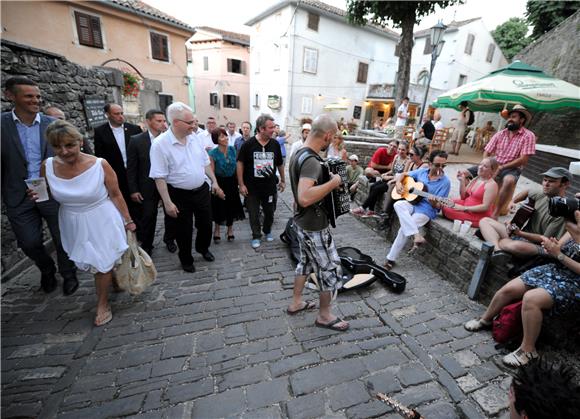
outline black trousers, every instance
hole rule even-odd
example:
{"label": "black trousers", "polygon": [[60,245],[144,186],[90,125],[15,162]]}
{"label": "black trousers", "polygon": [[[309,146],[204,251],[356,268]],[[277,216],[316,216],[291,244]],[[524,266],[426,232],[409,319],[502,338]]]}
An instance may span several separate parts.
{"label": "black trousers", "polygon": [[[157,216],[158,218],[159,204],[160,199],[158,195],[153,198],[144,199],[141,204],[141,214],[138,223],[137,238],[141,243],[141,247],[148,250],[153,248],[153,243],[155,235]],[[172,219],[164,211],[164,219],[165,229],[163,239],[164,242],[172,241],[175,240],[175,233],[172,229],[174,225],[171,221]]]}
{"label": "black trousers", "polygon": [[[246,198],[246,206],[248,210],[250,224],[252,232],[252,239],[260,239],[262,235],[261,229],[266,234],[271,233],[277,201],[277,194],[275,191],[270,193],[260,192],[250,192]],[[259,219],[260,205],[264,214],[263,226],[260,225],[260,217]]]}
{"label": "black trousers", "polygon": [[362,205],[363,208],[372,210],[374,211],[377,202],[381,195],[388,191],[389,186],[386,182],[382,181],[378,181],[372,184],[369,190],[369,193],[366,200]]}
{"label": "black trousers", "polygon": [[175,232],[175,237],[179,251],[178,255],[182,265],[189,265],[193,264],[192,248],[193,220],[195,216],[195,226],[197,231],[195,243],[195,250],[202,254],[207,252],[211,243],[212,225],[211,202],[208,184],[204,182],[202,186],[193,190],[186,190],[173,187],[168,184],[168,191],[171,199],[178,209],[179,213],[177,218],[170,218],[170,229]]}
{"label": "black trousers", "polygon": [[27,256],[32,259],[41,272],[46,273],[56,272],[55,264],[43,244],[43,229],[42,220],[45,220],[49,229],[56,249],[59,272],[64,277],[70,276],[75,274],[76,268],[73,262],[69,260],[68,256],[62,247],[58,222],[58,203],[52,199],[43,202],[35,203],[26,199],[18,207],[12,208],[7,208],[7,215],[17,240],[18,245]]}

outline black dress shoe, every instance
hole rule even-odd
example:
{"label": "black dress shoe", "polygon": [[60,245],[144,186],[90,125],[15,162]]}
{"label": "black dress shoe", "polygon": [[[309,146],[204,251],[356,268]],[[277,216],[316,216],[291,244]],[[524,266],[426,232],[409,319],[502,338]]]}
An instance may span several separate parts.
{"label": "black dress shoe", "polygon": [[167,250],[172,253],[175,253],[177,250],[177,246],[175,242],[176,241],[167,241],[166,244]]}
{"label": "black dress shoe", "polygon": [[67,296],[72,294],[78,289],[79,285],[78,278],[77,280],[76,275],[72,275],[70,276],[64,277],[63,284],[63,294]]}
{"label": "black dress shoe", "polygon": [[195,266],[193,264],[189,265],[183,265],[182,263],[182,268],[185,272],[194,273],[195,271]]}
{"label": "black dress shoe", "polygon": [[214,255],[209,251],[206,252],[202,254],[202,255],[205,260],[211,262],[213,262],[215,259]]}
{"label": "black dress shoe", "polygon": [[45,273],[41,273],[41,287],[44,292],[48,294],[49,293],[53,292],[56,288],[57,286],[57,282],[54,271],[53,271]]}

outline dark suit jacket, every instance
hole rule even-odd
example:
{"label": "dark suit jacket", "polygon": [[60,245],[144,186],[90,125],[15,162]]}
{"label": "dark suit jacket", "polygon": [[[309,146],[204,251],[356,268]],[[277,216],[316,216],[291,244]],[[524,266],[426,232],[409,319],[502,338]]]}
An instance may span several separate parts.
{"label": "dark suit jacket", "polygon": [[[95,156],[103,158],[111,165],[117,176],[120,189],[126,200],[129,200],[129,191],[127,177],[127,172],[123,160],[121,152],[108,122],[95,128],[94,133],[94,146]],[[127,151],[131,136],[143,133],[139,126],[128,123],[124,123],[125,145]]]}
{"label": "dark suit jacket", "polygon": [[145,200],[159,199],[154,179],[149,178],[150,168],[150,157],[151,139],[148,131],[141,134],[131,137],[127,153],[127,172],[129,191],[130,194],[140,192]]}
{"label": "dark suit jacket", "polygon": [[[15,122],[12,117],[12,112],[4,112],[1,116],[1,180],[2,198],[7,207],[14,208],[20,205],[27,198],[26,193],[27,187],[24,180],[28,178],[28,172],[26,156],[19,137]],[[56,119],[47,116],[41,115],[40,131],[41,151],[42,161],[47,158],[53,156],[53,148],[46,142],[45,133],[48,125]]]}

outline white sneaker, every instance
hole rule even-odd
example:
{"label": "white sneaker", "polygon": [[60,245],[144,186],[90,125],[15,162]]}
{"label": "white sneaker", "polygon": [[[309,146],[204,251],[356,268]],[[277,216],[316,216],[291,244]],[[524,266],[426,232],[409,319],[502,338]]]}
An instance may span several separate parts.
{"label": "white sneaker", "polygon": [[251,242],[251,247],[255,249],[259,247],[260,247],[261,243],[259,239],[253,239]]}
{"label": "white sneaker", "polygon": [[266,241],[268,242],[272,242],[274,239],[271,233],[267,233],[269,234],[266,234]]}
{"label": "white sneaker", "polygon": [[520,348],[515,351],[505,356],[503,359],[504,364],[509,366],[516,367],[525,365],[530,362],[530,361],[539,357],[538,353],[536,351],[530,352],[525,352]]}
{"label": "white sneaker", "polygon": [[478,319],[473,319],[469,321],[464,324],[464,328],[469,331],[474,332],[484,329],[488,329],[492,326],[492,322],[486,321],[480,318]]}

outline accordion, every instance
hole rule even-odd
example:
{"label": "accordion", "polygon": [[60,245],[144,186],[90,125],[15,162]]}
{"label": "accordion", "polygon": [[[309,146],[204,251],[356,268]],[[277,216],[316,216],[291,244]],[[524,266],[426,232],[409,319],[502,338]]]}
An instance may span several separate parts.
{"label": "accordion", "polygon": [[342,178],[342,183],[339,188],[334,190],[324,198],[323,205],[330,224],[335,228],[336,226],[336,218],[344,214],[349,213],[350,209],[350,197],[348,189],[348,182],[346,170],[346,164],[343,160],[331,158],[322,163],[324,182],[327,182],[330,178],[330,174],[337,174]]}

